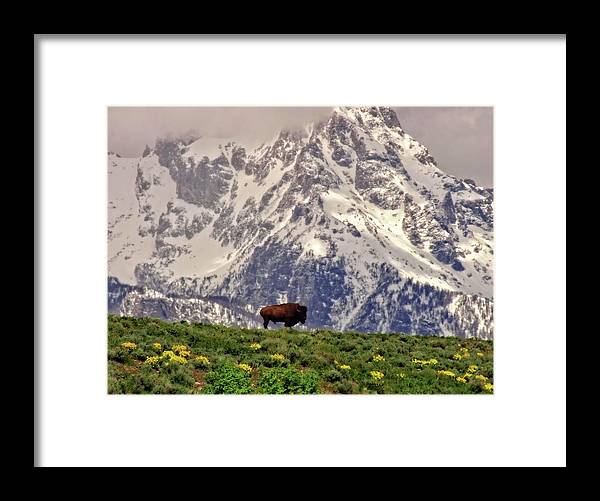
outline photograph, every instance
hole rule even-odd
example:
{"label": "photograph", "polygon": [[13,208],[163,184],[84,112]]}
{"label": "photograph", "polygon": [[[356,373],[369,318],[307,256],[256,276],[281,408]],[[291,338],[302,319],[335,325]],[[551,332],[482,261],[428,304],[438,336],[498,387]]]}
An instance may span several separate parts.
{"label": "photograph", "polygon": [[494,265],[493,106],[390,106],[372,102],[360,107],[340,104],[327,107],[108,106],[107,111],[107,270],[107,394],[264,394],[472,394],[484,399],[494,394]]}
{"label": "photograph", "polygon": [[[34,467],[566,467],[566,38],[564,34],[386,35],[35,34],[34,51]],[[481,446],[448,454],[439,446],[462,437],[479,437]]]}

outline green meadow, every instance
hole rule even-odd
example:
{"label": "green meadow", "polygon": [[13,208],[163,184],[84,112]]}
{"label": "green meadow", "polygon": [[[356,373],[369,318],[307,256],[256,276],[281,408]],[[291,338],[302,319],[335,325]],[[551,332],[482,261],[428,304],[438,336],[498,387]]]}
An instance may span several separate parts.
{"label": "green meadow", "polygon": [[427,337],[393,334],[341,332],[319,329],[312,330],[276,329],[248,329],[215,325],[165,322],[154,318],[133,318],[108,315],[108,393],[113,394],[439,394],[493,394],[493,341],[447,337]]}

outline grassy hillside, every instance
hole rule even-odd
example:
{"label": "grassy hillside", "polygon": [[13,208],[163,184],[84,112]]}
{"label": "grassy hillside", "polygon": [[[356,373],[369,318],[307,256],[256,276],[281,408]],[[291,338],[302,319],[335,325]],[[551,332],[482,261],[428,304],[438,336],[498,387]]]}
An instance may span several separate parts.
{"label": "grassy hillside", "polygon": [[225,393],[246,394],[253,393],[280,394],[341,393],[434,394],[438,393],[489,394],[493,392],[493,342],[470,339],[408,336],[397,334],[367,334],[321,330],[307,331],[280,329],[247,329],[210,325],[164,322],[156,319],[119,317],[110,315],[108,319],[108,393],[163,393],[204,394]]}

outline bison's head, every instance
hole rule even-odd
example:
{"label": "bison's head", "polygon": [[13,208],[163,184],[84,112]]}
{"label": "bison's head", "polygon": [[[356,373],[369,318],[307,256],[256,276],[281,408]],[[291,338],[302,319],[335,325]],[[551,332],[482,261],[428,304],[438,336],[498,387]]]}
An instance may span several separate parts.
{"label": "bison's head", "polygon": [[298,305],[297,310],[298,315],[300,319],[300,321],[303,325],[305,323],[307,314],[307,307],[302,305]]}

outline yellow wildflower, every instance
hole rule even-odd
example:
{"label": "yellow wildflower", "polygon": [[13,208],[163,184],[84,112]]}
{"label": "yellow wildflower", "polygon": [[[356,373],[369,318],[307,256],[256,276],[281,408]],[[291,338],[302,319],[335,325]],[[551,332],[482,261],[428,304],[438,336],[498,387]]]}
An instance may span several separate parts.
{"label": "yellow wildflower", "polygon": [[458,354],[454,354],[453,357],[456,360],[462,360],[463,356],[457,353]]}
{"label": "yellow wildflower", "polygon": [[262,344],[258,343],[254,342],[256,343],[251,343],[249,347],[254,350],[256,351],[260,350],[262,346],[260,345]]}
{"label": "yellow wildflower", "polygon": [[372,378],[376,380],[380,380],[384,377],[384,373],[383,373],[379,371],[370,371],[369,373],[372,377]]}
{"label": "yellow wildflower", "polygon": [[247,364],[241,363],[237,365],[242,371],[250,373],[253,370],[251,366]]}
{"label": "yellow wildflower", "polygon": [[463,347],[458,349],[459,353],[455,354],[454,357],[456,360],[460,360],[464,358],[470,358],[469,350],[466,348]]}
{"label": "yellow wildflower", "polygon": [[486,383],[483,387],[484,390],[489,391],[491,392],[493,389],[493,385],[489,383]]}
{"label": "yellow wildflower", "polygon": [[203,365],[210,365],[210,363],[209,359],[205,356],[199,355],[194,358],[195,361]]}
{"label": "yellow wildflower", "polygon": [[144,362],[144,364],[150,365],[154,365],[158,363],[160,361],[160,357],[158,356],[150,356],[149,358],[148,356]]}
{"label": "yellow wildflower", "polygon": [[161,358],[164,359],[168,358],[169,361],[172,362],[178,363],[183,365],[187,364],[187,361],[183,356],[177,355],[172,351],[171,350],[167,350],[162,353]]}
{"label": "yellow wildflower", "polygon": [[478,357],[484,357],[484,354],[482,352],[478,352],[476,353]]}
{"label": "yellow wildflower", "polygon": [[385,361],[385,357],[381,355],[377,354],[375,355],[374,355],[372,359],[374,362],[378,362]]}
{"label": "yellow wildflower", "polygon": [[436,372],[440,375],[451,377],[455,377],[455,373],[451,372],[453,371],[445,370],[440,370]]}
{"label": "yellow wildflower", "polygon": [[271,357],[272,360],[281,362],[285,360],[285,356],[283,354],[278,353],[271,355]]}
{"label": "yellow wildflower", "polygon": [[157,350],[160,350],[162,347],[161,343],[157,342],[156,342],[152,344],[152,347]]}
{"label": "yellow wildflower", "polygon": [[132,350],[137,348],[137,344],[132,342],[125,342],[121,343],[121,346],[126,349]]}
{"label": "yellow wildflower", "polygon": [[488,378],[482,375],[477,375],[476,374],[475,379],[482,381],[487,381],[488,379]]}
{"label": "yellow wildflower", "polygon": [[460,382],[465,383],[467,382],[465,378],[463,377],[457,377],[456,380]]}
{"label": "yellow wildflower", "polygon": [[172,347],[172,351],[178,355],[182,357],[186,357],[191,355],[191,352],[186,345],[173,345]]}
{"label": "yellow wildflower", "polygon": [[349,370],[352,368],[348,365],[339,365],[339,368],[343,370]]}
{"label": "yellow wildflower", "polygon": [[400,378],[404,378],[406,377],[404,373],[400,372],[399,375]]}
{"label": "yellow wildflower", "polygon": [[412,359],[412,363],[423,366],[426,365],[436,365],[438,362],[438,360],[434,358],[433,358],[426,360],[421,360],[414,358]]}
{"label": "yellow wildflower", "polygon": [[468,369],[467,370],[472,373],[476,372],[478,370],[478,366],[476,365],[469,365]]}
{"label": "yellow wildflower", "polygon": [[184,357],[176,355],[172,357],[171,356],[170,361],[183,365],[187,364],[187,360]]}

